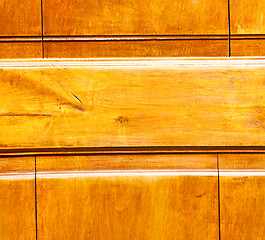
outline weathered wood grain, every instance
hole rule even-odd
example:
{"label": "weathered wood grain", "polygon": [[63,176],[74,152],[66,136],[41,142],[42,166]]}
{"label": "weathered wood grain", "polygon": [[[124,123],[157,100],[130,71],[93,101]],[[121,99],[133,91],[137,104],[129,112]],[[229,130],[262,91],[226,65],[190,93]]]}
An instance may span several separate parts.
{"label": "weathered wood grain", "polygon": [[228,8],[228,4],[226,0],[212,1],[200,0],[202,1],[186,0],[172,1],[154,0],[151,1],[147,0],[122,1],[106,0],[102,1],[72,0],[43,0],[44,26],[44,34],[47,35],[137,35],[158,35],[181,34],[189,34],[194,35],[201,34],[205,35],[210,34],[228,34],[228,19],[227,14]]}
{"label": "weathered wood grain", "polygon": [[36,228],[35,219],[35,187],[34,182],[35,172],[34,174],[35,162],[34,157],[11,157],[7,158],[0,158],[0,238],[4,240],[11,239],[16,239],[23,240],[27,239],[31,240],[35,239]]}
{"label": "weathered wood grain", "polygon": [[1,0],[0,5],[0,36],[41,36],[41,2],[34,0]]}
{"label": "weathered wood grain", "polygon": [[213,39],[205,40],[194,40],[190,39],[188,40],[170,40],[150,41],[146,40],[142,41],[76,41],[44,42],[44,53],[46,58],[79,58],[102,57],[199,57],[197,56],[203,57],[210,56],[214,57],[221,56],[228,56],[228,40],[211,40]]}
{"label": "weathered wood grain", "polygon": [[1,62],[0,76],[1,86],[0,99],[1,103],[0,116],[0,143],[2,149],[9,148],[80,147],[162,146],[264,146],[264,127],[265,121],[264,98],[265,80],[264,82],[265,64],[263,59],[253,60],[183,60],[140,59],[134,60],[48,61],[31,61]]}
{"label": "weathered wood grain", "polygon": [[265,154],[218,154],[220,173],[220,208],[221,230],[221,238],[224,239],[265,239],[265,215],[264,211],[265,193]]}
{"label": "weathered wood grain", "polygon": [[161,155],[153,156],[149,155],[111,156],[92,156],[46,157],[37,157],[38,239],[89,239],[93,240],[110,239],[151,239],[179,239],[218,239],[217,163],[216,154],[211,155]]}

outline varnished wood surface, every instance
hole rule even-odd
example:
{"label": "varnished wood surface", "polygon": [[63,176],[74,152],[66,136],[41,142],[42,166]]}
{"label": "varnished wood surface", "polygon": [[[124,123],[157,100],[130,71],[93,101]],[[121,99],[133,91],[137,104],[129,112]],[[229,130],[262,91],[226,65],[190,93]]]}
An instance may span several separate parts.
{"label": "varnished wood surface", "polygon": [[17,61],[1,62],[0,79],[2,86],[0,95],[3,103],[0,111],[1,141],[1,149],[19,148],[64,147],[90,147],[155,146],[264,146],[264,60],[235,60],[184,60],[168,59],[106,60],[99,61],[95,59],[90,61]]}
{"label": "varnished wood surface", "polygon": [[221,0],[213,2],[204,0],[198,1],[187,0],[173,1],[167,1],[157,0],[153,1],[145,0],[137,0],[129,2],[125,1],[103,0],[105,1],[67,0],[63,1],[55,0],[43,0],[43,7],[44,35],[138,35],[158,35],[181,34],[201,34],[205,35],[210,34],[228,34],[228,23],[227,14],[228,8],[226,0]]}
{"label": "varnished wood surface", "polygon": [[26,42],[22,41],[24,42],[0,42],[0,58],[3,59],[11,59],[24,58],[22,59],[29,58],[41,58],[42,56],[42,43],[40,42]]}
{"label": "varnished wood surface", "polygon": [[247,39],[235,39],[231,40],[230,47],[231,45],[231,56],[264,56],[265,54],[265,38],[263,39],[249,39],[247,36]]}
{"label": "varnished wood surface", "polygon": [[93,160],[93,156],[55,157],[37,157],[37,175],[38,239],[150,239],[177,239],[198,239],[218,239],[217,163],[216,154],[211,155],[198,155],[194,156],[184,155],[161,155],[153,156],[147,155],[115,156],[97,156]]}
{"label": "varnished wood surface", "polygon": [[265,34],[265,21],[264,17],[265,11],[265,2],[261,0],[231,0],[230,3],[230,17],[231,33],[234,34]]}
{"label": "varnished wood surface", "polygon": [[4,240],[11,240],[16,239],[23,240],[27,239],[31,240],[35,239],[36,228],[35,219],[35,187],[34,182],[35,172],[34,174],[35,162],[34,157],[18,157],[14,158],[10,157],[11,158],[0,158],[0,238]]}
{"label": "varnished wood surface", "polygon": [[41,2],[34,0],[1,0],[0,5],[0,36],[41,36]]}
{"label": "varnished wood surface", "polygon": [[78,58],[101,57],[169,57],[208,56],[228,56],[228,40],[194,40],[178,40],[146,41],[93,41],[87,42],[83,41],[63,42],[44,42],[44,50],[45,58]]}
{"label": "varnished wood surface", "polygon": [[244,240],[249,239],[265,239],[265,230],[264,226],[265,220],[264,208],[265,196],[265,154],[218,154],[219,161],[220,175],[220,208],[221,230],[221,239],[240,239]]}

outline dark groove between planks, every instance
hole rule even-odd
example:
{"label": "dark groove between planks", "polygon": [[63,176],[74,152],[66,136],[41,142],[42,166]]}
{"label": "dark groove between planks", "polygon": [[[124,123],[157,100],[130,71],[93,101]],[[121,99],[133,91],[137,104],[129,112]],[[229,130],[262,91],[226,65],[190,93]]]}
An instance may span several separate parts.
{"label": "dark groove between planks", "polygon": [[221,205],[220,200],[220,171],[219,164],[218,151],[217,153],[217,165],[218,181],[218,219],[219,227],[218,225],[219,229],[219,240],[221,240],[221,213],[220,209]]}

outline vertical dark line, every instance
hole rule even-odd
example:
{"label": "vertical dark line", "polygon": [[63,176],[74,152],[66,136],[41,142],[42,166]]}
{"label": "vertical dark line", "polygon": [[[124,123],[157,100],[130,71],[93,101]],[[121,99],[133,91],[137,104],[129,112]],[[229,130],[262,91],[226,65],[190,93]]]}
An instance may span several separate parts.
{"label": "vertical dark line", "polygon": [[228,0],[228,21],[229,35],[228,41],[229,53],[229,57],[231,57],[231,31],[230,16],[230,1]]}
{"label": "vertical dark line", "polygon": [[42,58],[44,58],[44,40],[43,42],[44,34],[44,30],[43,15],[43,1],[41,0],[41,24],[42,38]]}
{"label": "vertical dark line", "polygon": [[219,168],[219,161],[218,152],[217,155],[217,164],[218,180],[218,215],[219,231],[219,240],[221,240],[221,223],[220,208],[220,176],[219,171],[220,173]]}
{"label": "vertical dark line", "polygon": [[37,240],[37,178],[36,180],[37,171],[36,156],[35,154],[35,222],[36,236],[36,240]]}

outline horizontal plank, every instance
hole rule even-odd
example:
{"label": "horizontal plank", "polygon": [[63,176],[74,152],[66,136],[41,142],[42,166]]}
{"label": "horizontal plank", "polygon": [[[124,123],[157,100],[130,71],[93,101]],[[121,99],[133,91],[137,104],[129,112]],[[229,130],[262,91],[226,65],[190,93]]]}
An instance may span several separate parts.
{"label": "horizontal plank", "polygon": [[42,43],[40,42],[0,42],[0,58],[3,59],[11,59],[24,58],[22,59],[29,58],[41,58],[42,56]]}
{"label": "horizontal plank", "polygon": [[251,153],[253,154],[248,153],[242,154],[243,153],[234,154],[230,154],[226,153],[224,154],[218,154],[219,163],[219,167],[220,171],[238,170],[243,171],[241,170],[246,171],[265,170],[265,154],[263,153]]}
{"label": "horizontal plank", "polygon": [[0,141],[1,149],[31,148],[92,147],[197,146],[264,146],[265,139],[264,130],[265,119],[264,115],[265,63],[264,59],[176,59],[117,59],[64,61],[60,60],[48,61],[0,61],[0,76],[1,86],[0,99],[2,103],[0,114]]}
{"label": "horizontal plank", "polygon": [[194,171],[199,170],[201,171],[206,170],[217,171],[217,159],[216,154],[146,154],[142,155],[132,154],[125,154],[117,155],[114,154],[110,155],[87,155],[47,156],[37,157],[37,172],[55,172],[72,171],[78,173],[78,171],[94,171],[117,170],[147,170],[165,170]]}
{"label": "horizontal plank", "polygon": [[[253,38],[249,38],[249,36],[242,36],[241,39],[231,39],[230,43],[231,51],[231,56],[264,56],[265,54],[265,38],[257,38],[259,39]],[[242,38],[245,37],[245,39]]]}
{"label": "horizontal plank", "polygon": [[195,1],[190,0],[168,1],[158,0],[154,1],[144,0],[136,0],[129,2],[125,1],[105,0],[100,1],[74,0],[67,0],[63,1],[57,0],[43,0],[43,12],[44,34],[46,36],[50,35],[54,36],[67,35],[131,35],[192,34],[224,34],[228,35],[228,20],[227,16],[228,4],[226,0],[210,1],[205,0]]}
{"label": "horizontal plank", "polygon": [[138,40],[128,41],[124,40],[118,41],[115,40],[111,41],[102,40],[104,41],[66,41],[62,41],[58,42],[56,38],[54,42],[44,42],[44,53],[46,58],[79,58],[102,57],[189,57],[187,56],[193,57],[228,56],[228,40],[200,40],[191,40],[193,39],[185,40]]}

